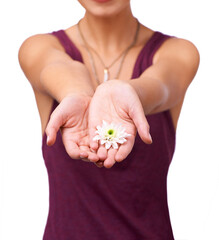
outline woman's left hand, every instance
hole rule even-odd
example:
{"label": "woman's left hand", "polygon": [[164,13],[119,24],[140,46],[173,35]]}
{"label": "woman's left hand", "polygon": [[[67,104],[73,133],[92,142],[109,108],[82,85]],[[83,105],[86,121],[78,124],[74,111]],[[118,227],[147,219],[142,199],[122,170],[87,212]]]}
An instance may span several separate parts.
{"label": "woman's left hand", "polygon": [[[119,162],[125,159],[131,151],[133,147],[136,135],[136,131],[138,131],[139,135],[144,142],[148,144],[153,143],[149,131],[149,126],[144,113],[141,103],[137,94],[133,88],[128,82],[119,80],[111,80],[101,84],[97,88],[90,103],[89,110],[89,122],[90,146],[93,150],[97,151],[97,154],[100,160],[99,162],[99,166],[104,165],[104,167],[109,168],[113,166],[115,162]],[[127,130],[125,131],[131,135],[127,137],[127,141],[119,146],[118,149],[111,148],[107,150],[104,146],[93,140],[98,125],[102,125],[103,120],[110,124],[112,122],[120,124]]]}

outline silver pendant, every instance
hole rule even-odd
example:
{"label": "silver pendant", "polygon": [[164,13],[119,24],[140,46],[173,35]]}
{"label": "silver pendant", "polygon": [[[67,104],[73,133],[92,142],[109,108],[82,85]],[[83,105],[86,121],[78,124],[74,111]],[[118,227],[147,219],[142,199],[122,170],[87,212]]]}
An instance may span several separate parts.
{"label": "silver pendant", "polygon": [[108,81],[109,79],[109,72],[107,68],[105,68],[104,71],[104,82]]}

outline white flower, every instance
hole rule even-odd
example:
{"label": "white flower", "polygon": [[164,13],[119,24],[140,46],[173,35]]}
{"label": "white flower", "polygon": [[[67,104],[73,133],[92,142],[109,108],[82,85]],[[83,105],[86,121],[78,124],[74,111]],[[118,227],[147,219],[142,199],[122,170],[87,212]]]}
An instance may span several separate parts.
{"label": "white flower", "polygon": [[94,132],[98,134],[93,138],[94,142],[96,139],[97,141],[100,140],[100,144],[102,145],[105,144],[105,148],[108,149],[112,146],[114,149],[118,149],[118,143],[121,144],[122,144],[128,140],[124,139],[129,136],[131,136],[132,135],[125,132],[125,128],[120,125],[122,124],[117,124],[113,123],[109,124],[105,121],[103,120],[102,126],[97,126],[97,130],[98,131]]}

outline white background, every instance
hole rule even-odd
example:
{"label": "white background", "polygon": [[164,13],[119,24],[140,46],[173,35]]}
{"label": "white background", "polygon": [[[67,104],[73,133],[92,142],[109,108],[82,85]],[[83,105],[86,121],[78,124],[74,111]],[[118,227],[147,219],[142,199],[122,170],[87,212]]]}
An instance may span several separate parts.
{"label": "white background", "polygon": [[[143,0],[132,0],[133,14],[145,25],[155,30],[191,40],[198,47],[201,57],[200,69],[188,91],[177,130],[177,143],[175,155],[168,176],[168,196],[171,220],[176,240],[219,240],[219,155],[218,151],[219,145],[218,137],[219,133],[219,116],[218,112],[219,94],[218,83],[219,79],[218,68],[219,40],[218,31],[219,27],[218,6],[214,0],[205,1],[201,0],[155,0],[151,1]],[[45,33],[69,27],[77,22],[83,15],[83,10],[76,0],[40,0],[36,1],[24,0],[17,1],[0,1],[0,22],[1,26],[0,33],[0,97],[1,111],[0,124],[1,128],[0,135],[0,191],[1,240],[38,240],[42,238],[48,210],[48,188],[47,175],[41,152],[41,131],[39,118],[32,90],[19,67],[17,57],[19,47],[26,38],[37,33]]]}

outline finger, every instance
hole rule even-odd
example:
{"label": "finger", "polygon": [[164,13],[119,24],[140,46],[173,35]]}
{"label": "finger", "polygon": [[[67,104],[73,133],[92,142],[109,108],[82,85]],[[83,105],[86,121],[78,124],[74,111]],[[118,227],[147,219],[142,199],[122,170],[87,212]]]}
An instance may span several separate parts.
{"label": "finger", "polygon": [[96,153],[97,152],[91,152],[90,148],[87,146],[80,146],[80,148],[82,151],[80,154],[80,156],[82,159],[85,158],[92,162],[96,162],[100,159],[99,158]]}
{"label": "finger", "polygon": [[63,125],[63,119],[61,115],[61,114],[58,109],[55,109],[51,115],[45,131],[47,136],[47,145],[50,146],[54,144],[56,140],[56,137],[57,133],[62,125]]}
{"label": "finger", "polygon": [[86,162],[90,162],[90,160],[86,158],[81,158],[81,160]]}
{"label": "finger", "polygon": [[[98,134],[96,133],[97,129],[97,126],[100,126],[101,124],[98,120],[94,119],[96,118],[94,116],[89,122],[89,129],[90,143],[90,147],[93,151],[97,151],[99,147],[99,140],[94,140],[94,137]],[[95,125],[93,124],[95,121]],[[99,122],[99,124],[97,123]]]}
{"label": "finger", "polygon": [[107,149],[103,146],[101,145],[98,150],[97,153],[98,156],[100,160],[104,161],[107,157]]}
{"label": "finger", "polygon": [[135,139],[134,137],[129,137],[129,139],[124,144],[120,145],[120,146],[116,154],[115,159],[116,162],[120,162],[124,160],[129,154],[131,151],[133,147]]}
{"label": "finger", "polygon": [[81,159],[86,158],[88,158],[89,155],[88,152],[81,152],[80,150],[80,157]]}
{"label": "finger", "polygon": [[152,143],[152,137],[151,137],[149,129],[150,129],[149,125],[146,118],[141,104],[139,100],[139,104],[136,104],[135,107],[131,110],[129,114],[133,121],[136,127],[140,137],[145,143],[150,144]]}
{"label": "finger", "polygon": [[91,162],[95,162],[99,161],[99,158],[97,154],[92,152],[89,152],[88,158]]}
{"label": "finger", "polygon": [[116,149],[112,149],[112,148],[108,150],[108,154],[107,158],[104,162],[104,167],[109,168],[110,168],[116,163],[115,158],[115,156],[118,150]]}
{"label": "finger", "polygon": [[90,151],[90,150],[88,146],[80,146],[80,151],[81,149],[80,156],[82,158],[87,158],[89,154],[88,152]]}
{"label": "finger", "polygon": [[64,140],[63,141],[66,151],[71,158],[74,159],[80,159],[80,155],[81,151],[76,143],[72,141],[68,141]]}
{"label": "finger", "polygon": [[99,159],[97,155],[93,153],[88,154],[88,156],[89,157],[85,158],[80,155],[80,159],[86,162],[91,162],[95,163],[99,161]]}
{"label": "finger", "polygon": [[99,147],[98,140],[93,140],[93,139],[96,135],[96,129],[97,131],[96,127],[92,126],[90,127],[89,128],[90,143],[90,148],[94,150],[95,151],[97,151],[98,147]]}
{"label": "finger", "polygon": [[104,164],[104,162],[103,161],[99,161],[95,163],[94,163],[97,167],[102,168]]}

